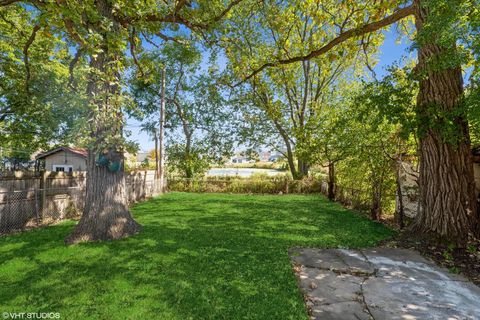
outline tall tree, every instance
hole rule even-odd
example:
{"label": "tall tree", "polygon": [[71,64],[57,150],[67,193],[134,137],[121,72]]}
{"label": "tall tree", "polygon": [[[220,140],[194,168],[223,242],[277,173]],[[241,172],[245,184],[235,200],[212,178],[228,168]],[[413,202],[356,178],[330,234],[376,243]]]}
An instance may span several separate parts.
{"label": "tall tree", "polygon": [[[308,175],[309,165],[307,158],[300,156],[296,149],[302,149],[309,139],[308,130],[325,104],[331,91],[337,86],[340,78],[349,76],[361,60],[367,60],[367,64],[371,63],[375,48],[372,43],[377,42],[382,35],[362,39],[362,46],[348,44],[342,45],[339,51],[316,59],[300,61],[297,65],[280,66],[273,70],[266,70],[263,74],[250,78],[248,85],[252,101],[266,116],[283,141],[287,160],[292,175],[296,180]],[[315,46],[328,38],[337,26],[325,24],[320,27],[317,24],[321,3],[291,1],[282,6],[270,6],[263,2],[257,4],[258,11],[248,12],[248,16],[253,16],[257,19],[249,19],[241,16],[231,20],[226,38],[239,39],[244,43],[243,47],[236,45],[235,41],[225,41],[226,51],[230,61],[232,72],[236,75],[241,74],[245,67],[245,62],[252,64],[263,59],[263,55],[296,55],[306,46]],[[342,23],[349,22],[348,12],[334,12],[344,19]],[[357,68],[357,77],[363,68]]]}
{"label": "tall tree", "polygon": [[139,57],[139,61],[145,61],[151,68],[144,70],[145,78],[131,78],[131,90],[135,101],[138,106],[132,114],[140,120],[151,119],[154,113],[156,118],[154,122],[158,124],[157,112],[154,107],[161,98],[161,86],[162,70],[155,66],[164,65],[168,80],[165,97],[166,105],[167,146],[168,164],[169,169],[187,178],[203,174],[211,162],[218,162],[230,154],[235,136],[233,121],[235,118],[236,112],[225,98],[225,94],[217,82],[218,78],[215,59],[209,65],[208,70],[204,70],[202,63],[209,54],[204,50],[203,55],[199,48],[192,44],[187,47],[178,43],[171,43],[166,45],[160,50],[152,50]]}
{"label": "tall tree", "polygon": [[125,181],[121,165],[123,158],[124,140],[122,134],[123,117],[121,108],[124,103],[122,92],[122,75],[125,69],[125,56],[128,42],[133,56],[139,41],[138,34],[144,32],[147,37],[153,34],[159,37],[169,38],[163,32],[177,29],[181,26],[195,32],[206,33],[224,17],[240,0],[236,0],[226,4],[222,1],[170,1],[164,2],[151,0],[140,3],[130,3],[102,0],[91,2],[75,2],[60,0],[55,2],[10,0],[1,0],[0,6],[18,6],[23,2],[34,6],[30,10],[38,10],[44,25],[56,26],[77,45],[77,53],[89,57],[89,77],[86,91],[89,102],[90,114],[88,123],[89,135],[89,146],[86,203],[82,217],[72,233],[65,241],[70,244],[78,242],[121,238],[139,232],[140,226],[130,214],[125,193]]}
{"label": "tall tree", "polygon": [[412,228],[422,234],[429,234],[461,243],[465,243],[469,236],[478,233],[479,218],[476,209],[472,156],[466,108],[462,102],[464,92],[461,65],[463,61],[457,45],[459,22],[468,21],[468,14],[475,11],[476,1],[458,0],[415,0],[411,1],[364,1],[360,4],[353,1],[342,2],[344,6],[349,6],[353,17],[348,24],[339,26],[329,40],[322,45],[315,48],[305,48],[305,53],[293,57],[279,58],[267,56],[268,61],[262,64],[251,66],[253,71],[245,70],[244,80],[253,78],[267,68],[314,59],[333,51],[341,44],[351,41],[357,41],[364,36],[375,32],[405,18],[414,17],[415,21],[417,51],[418,55],[417,73],[420,79],[420,86],[417,101],[417,113],[420,137],[420,211]]}
{"label": "tall tree", "polygon": [[328,170],[328,182],[327,195],[330,200],[335,200],[336,194],[336,168],[338,163],[350,156],[358,155],[356,149],[361,142],[361,136],[357,130],[353,130],[356,125],[354,118],[348,108],[349,105],[346,92],[343,92],[344,96],[340,99],[333,98],[322,109],[316,116],[316,120],[311,122],[308,135],[309,139],[306,142],[298,151],[303,158],[307,159],[313,165],[319,165]]}
{"label": "tall tree", "polygon": [[73,75],[69,76],[69,63],[73,58],[69,48],[69,44],[54,33],[53,29],[42,24],[41,17],[23,7],[0,8],[0,145],[3,149],[3,155],[9,158],[14,164],[22,160],[30,160],[31,154],[42,148],[48,148],[51,143],[67,142],[69,136],[86,110],[82,105],[84,97],[75,91],[74,85],[85,81],[85,61],[79,61],[79,67]]}

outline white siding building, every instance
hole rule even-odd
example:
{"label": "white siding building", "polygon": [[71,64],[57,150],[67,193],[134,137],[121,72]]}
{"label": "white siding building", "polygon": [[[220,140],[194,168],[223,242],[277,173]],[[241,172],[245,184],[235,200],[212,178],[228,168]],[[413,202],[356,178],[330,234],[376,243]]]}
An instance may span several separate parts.
{"label": "white siding building", "polygon": [[85,149],[65,147],[61,147],[39,154],[36,158],[37,161],[45,161],[45,171],[64,172],[68,172],[87,171],[87,157],[88,153]]}

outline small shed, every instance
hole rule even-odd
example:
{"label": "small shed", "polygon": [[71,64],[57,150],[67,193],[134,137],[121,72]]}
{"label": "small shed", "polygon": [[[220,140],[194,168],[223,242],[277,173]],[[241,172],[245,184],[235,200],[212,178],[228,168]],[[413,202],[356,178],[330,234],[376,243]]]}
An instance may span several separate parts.
{"label": "small shed", "polygon": [[44,161],[45,165],[44,167],[46,171],[63,172],[68,172],[87,171],[87,157],[88,153],[86,149],[79,148],[63,147],[59,147],[52,150],[39,154],[36,158],[37,161]]}

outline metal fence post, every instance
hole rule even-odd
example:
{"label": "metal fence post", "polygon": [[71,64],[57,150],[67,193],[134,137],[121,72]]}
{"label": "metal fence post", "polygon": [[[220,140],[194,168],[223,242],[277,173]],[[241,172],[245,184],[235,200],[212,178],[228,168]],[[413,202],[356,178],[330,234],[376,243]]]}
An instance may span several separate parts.
{"label": "metal fence post", "polygon": [[[7,219],[6,219],[8,224],[10,224],[12,220],[11,219],[12,214],[10,197],[11,195],[11,193],[9,192],[6,197],[7,209],[8,214],[6,214]],[[12,193],[13,195],[13,192]]]}
{"label": "metal fence post", "polygon": [[38,194],[38,190],[36,186],[34,190],[35,204],[35,209],[36,221],[37,227],[40,223],[39,218],[39,211]]}
{"label": "metal fence post", "polygon": [[44,213],[46,208],[47,198],[46,189],[47,191],[47,175],[48,175],[47,171],[46,171],[42,173],[40,181],[41,199],[40,204],[42,220],[44,217]]}

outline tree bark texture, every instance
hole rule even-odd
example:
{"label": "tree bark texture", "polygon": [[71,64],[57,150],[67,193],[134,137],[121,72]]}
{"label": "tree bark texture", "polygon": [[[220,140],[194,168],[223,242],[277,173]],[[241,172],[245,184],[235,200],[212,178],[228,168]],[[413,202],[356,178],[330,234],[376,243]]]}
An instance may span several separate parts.
{"label": "tree bark texture", "polygon": [[328,199],[334,201],[335,199],[335,164],[334,162],[330,162],[328,166],[328,172],[329,176],[328,183]]}
{"label": "tree bark texture", "polygon": [[382,181],[374,178],[373,180],[372,178],[372,201],[370,211],[372,220],[379,220],[381,216],[382,212]]}
{"label": "tree bark texture", "polygon": [[[114,74],[117,78],[121,75],[115,70],[108,69],[115,63],[115,53],[109,52],[108,44],[104,43],[101,52],[96,57],[92,56],[90,62],[91,70],[87,87],[87,94],[92,105],[97,109],[92,112],[91,131],[91,137],[94,142],[88,153],[87,166],[86,198],[82,217],[71,234],[64,241],[69,244],[87,241],[110,240],[122,238],[139,232],[141,227],[133,218],[129,211],[123,167],[123,153],[118,146],[109,146],[108,159],[122,163],[122,169],[117,171],[110,171],[108,167],[97,165],[96,160],[99,153],[104,152],[104,147],[100,144],[110,135],[121,137],[122,133],[121,121],[123,116],[118,103],[114,97],[119,94],[120,90],[117,84],[111,84],[97,75],[107,73]],[[101,14],[107,18],[111,18],[112,12],[111,5],[104,0],[97,0],[97,8]],[[113,22],[115,28],[120,29],[118,23]],[[113,121],[109,124],[104,123],[105,119]],[[104,34],[105,43],[108,36]]]}
{"label": "tree bark texture", "polygon": [[288,135],[281,125],[276,121],[273,121],[274,124],[281,136],[285,143],[286,148],[287,152],[287,160],[291,174],[292,174],[293,179],[298,179],[298,172],[297,172],[294,160],[294,156],[290,139]]}
{"label": "tree bark texture", "polygon": [[297,162],[298,163],[297,178],[297,179],[301,179],[307,176],[308,176],[309,167],[308,163],[304,161],[299,159]]}
{"label": "tree bark texture", "polygon": [[402,169],[402,161],[400,156],[399,158],[395,160],[396,187],[397,199],[397,209],[395,212],[395,219],[400,229],[404,229],[404,215],[405,217],[404,209],[404,205],[402,189],[401,177],[400,172]]}
{"label": "tree bark texture", "polygon": [[128,208],[125,180],[123,171],[112,173],[105,167],[97,166],[95,162],[96,155],[93,151],[89,151],[87,167],[86,197],[85,205],[81,219],[73,231],[66,240],[66,244],[71,244],[88,241],[109,240],[119,239],[136,233],[140,231],[141,227],[133,218]]}
{"label": "tree bark texture", "polygon": [[[475,232],[479,219],[476,213],[475,188],[471,150],[466,112],[462,110],[461,101],[463,97],[463,87],[462,72],[460,67],[451,68],[435,69],[428,65],[431,61],[439,58],[448,50],[454,50],[454,43],[448,48],[443,47],[434,41],[430,41],[426,44],[421,43],[418,52],[418,70],[421,76],[419,92],[417,99],[418,114],[420,123],[420,171],[419,178],[420,198],[419,211],[412,226],[412,230],[458,243],[464,243],[471,234]],[[443,119],[443,114],[454,114],[453,122],[455,127],[457,137],[454,143],[446,141],[440,128],[448,119]],[[416,30],[421,33],[429,12],[428,8],[420,6],[423,1],[416,0]],[[431,126],[433,121],[438,126]]]}

